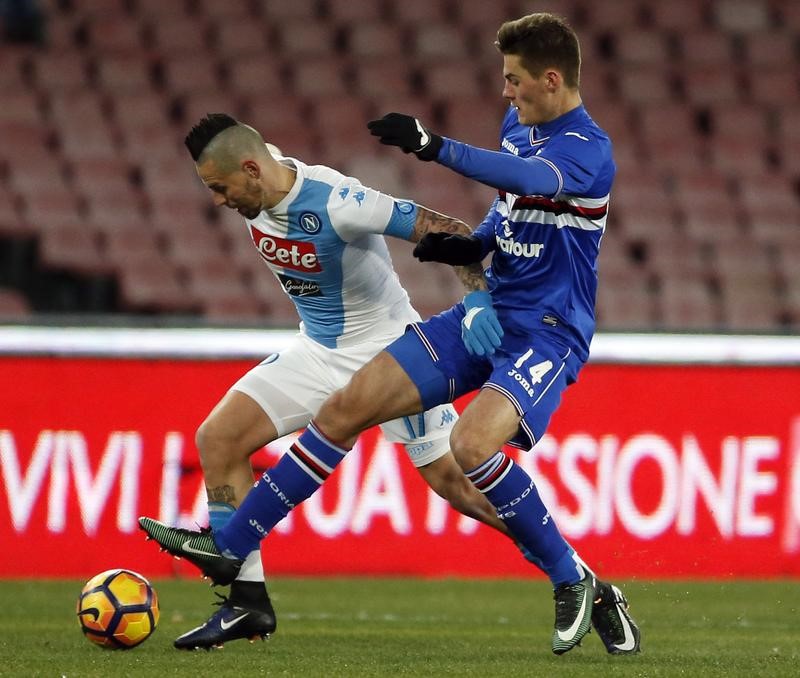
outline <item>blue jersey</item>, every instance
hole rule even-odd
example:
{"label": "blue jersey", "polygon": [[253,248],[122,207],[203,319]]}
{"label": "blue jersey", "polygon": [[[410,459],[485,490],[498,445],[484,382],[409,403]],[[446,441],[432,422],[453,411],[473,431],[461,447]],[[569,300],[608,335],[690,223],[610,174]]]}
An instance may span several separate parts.
{"label": "blue jersey", "polygon": [[[554,120],[535,127],[521,125],[512,106],[505,115],[501,131],[501,153],[529,159],[527,163],[510,164],[496,153],[483,152],[446,138],[439,161],[500,190],[486,218],[473,234],[482,241],[484,255],[493,252],[492,264],[485,274],[499,320],[507,333],[543,330],[558,334],[582,361],[587,361],[595,323],[594,309],[597,284],[597,257],[606,222],[610,192],[615,172],[610,139],[588,115],[582,105]],[[525,186],[525,171],[543,171],[555,188],[551,195],[513,193]]]}

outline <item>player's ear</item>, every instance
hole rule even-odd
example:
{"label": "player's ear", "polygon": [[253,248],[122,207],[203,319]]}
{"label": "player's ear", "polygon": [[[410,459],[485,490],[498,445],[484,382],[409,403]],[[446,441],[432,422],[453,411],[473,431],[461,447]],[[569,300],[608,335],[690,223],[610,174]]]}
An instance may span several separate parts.
{"label": "player's ear", "polygon": [[246,160],[242,162],[242,170],[251,177],[255,179],[260,178],[261,172],[260,166],[255,161],[251,160]]}
{"label": "player's ear", "polygon": [[563,83],[563,75],[558,71],[551,69],[544,72],[546,86],[549,92],[555,92]]}

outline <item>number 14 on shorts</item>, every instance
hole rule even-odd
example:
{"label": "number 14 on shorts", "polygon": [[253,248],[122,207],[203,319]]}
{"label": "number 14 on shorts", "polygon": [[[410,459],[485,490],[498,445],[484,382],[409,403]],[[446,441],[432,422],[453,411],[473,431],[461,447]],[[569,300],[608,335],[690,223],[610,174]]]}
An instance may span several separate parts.
{"label": "number 14 on shorts", "polygon": [[[536,384],[541,383],[544,377],[553,367],[553,363],[549,360],[545,360],[529,367],[528,370],[532,384]],[[517,370],[521,369],[524,363],[532,356],[534,352],[533,348],[529,348],[523,355],[518,358],[514,365]]]}

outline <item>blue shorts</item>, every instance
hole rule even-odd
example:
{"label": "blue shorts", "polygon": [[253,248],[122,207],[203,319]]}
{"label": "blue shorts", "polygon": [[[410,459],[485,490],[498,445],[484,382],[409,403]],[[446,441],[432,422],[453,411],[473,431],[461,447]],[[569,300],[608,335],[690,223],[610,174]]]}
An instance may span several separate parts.
{"label": "blue shorts", "polygon": [[404,334],[386,348],[406,372],[418,388],[425,409],[453,400],[466,393],[482,388],[491,388],[503,394],[516,409],[521,418],[520,428],[509,444],[529,450],[543,435],[554,412],[560,403],[562,391],[577,379],[577,374],[583,364],[561,340],[545,331],[515,332],[506,330],[500,347],[490,358],[468,354],[461,338],[461,322],[465,313],[463,305],[459,304],[423,322],[410,325]]}

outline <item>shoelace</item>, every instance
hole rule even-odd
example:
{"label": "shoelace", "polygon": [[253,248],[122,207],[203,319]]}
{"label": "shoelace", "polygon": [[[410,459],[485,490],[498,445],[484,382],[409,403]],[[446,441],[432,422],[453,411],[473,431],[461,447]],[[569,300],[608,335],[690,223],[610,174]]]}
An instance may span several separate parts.
{"label": "shoelace", "polygon": [[217,606],[222,606],[228,603],[229,599],[228,597],[215,591],[213,593],[221,600],[214,602],[210,604]]}

